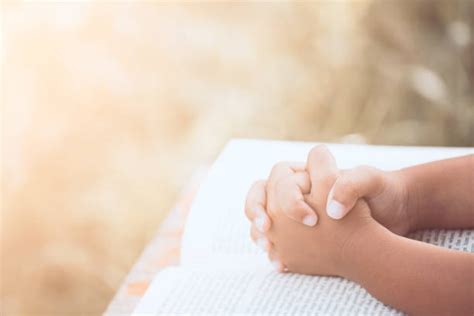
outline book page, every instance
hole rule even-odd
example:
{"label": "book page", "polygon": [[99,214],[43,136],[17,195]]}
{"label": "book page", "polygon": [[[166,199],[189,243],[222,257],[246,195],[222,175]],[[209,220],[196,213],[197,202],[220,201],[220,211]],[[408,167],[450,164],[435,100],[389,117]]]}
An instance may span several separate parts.
{"label": "book page", "polygon": [[[270,269],[247,266],[244,261],[238,260],[240,267],[215,264],[207,266],[194,266],[171,268],[164,270],[156,277],[138,306],[134,315],[207,314],[223,315],[228,314],[280,314],[322,314],[327,315],[338,314],[370,314],[397,315],[401,313],[385,305],[373,297],[357,284],[342,278],[309,276],[289,273],[278,273]],[[436,245],[456,250],[474,253],[474,230],[426,230],[413,233],[409,237]]]}
{"label": "book page", "polygon": [[412,233],[407,237],[450,249],[474,253],[474,230],[447,230],[441,229],[439,230],[433,229],[429,230],[425,230]]}
{"label": "book page", "polygon": [[[259,179],[267,178],[274,164],[280,161],[305,161],[310,150],[317,143],[246,140],[234,140],[228,144],[213,166],[207,179],[203,184],[196,197],[187,220],[182,244],[181,261],[182,265],[218,262],[224,265],[244,265],[259,266],[268,265],[266,257],[251,241],[249,232],[250,224],[244,214],[244,206],[246,195],[252,183]],[[474,149],[466,148],[399,147],[390,146],[347,145],[331,144],[328,145],[340,168],[349,168],[361,165],[370,165],[385,170],[394,170],[409,166],[432,161],[474,153]]]}
{"label": "book page", "polygon": [[357,284],[341,278],[308,276],[296,274],[284,274],[266,270],[213,270],[207,269],[195,270],[191,268],[169,268],[159,274],[152,284],[133,315],[207,314],[220,315],[241,314],[264,315],[342,315],[346,314],[401,315],[401,313],[385,305],[374,298]]}

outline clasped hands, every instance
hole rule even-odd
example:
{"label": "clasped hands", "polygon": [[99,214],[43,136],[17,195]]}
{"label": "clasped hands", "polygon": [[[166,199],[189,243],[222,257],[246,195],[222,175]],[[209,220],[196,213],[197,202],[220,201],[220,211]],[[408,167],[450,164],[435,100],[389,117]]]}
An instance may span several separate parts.
{"label": "clasped hands", "polygon": [[251,222],[251,238],[261,248],[268,253],[269,258],[277,270],[316,275],[346,276],[353,263],[353,255],[357,249],[371,242],[374,230],[382,230],[400,235],[405,235],[414,228],[414,220],[407,211],[408,193],[402,177],[398,172],[386,172],[369,167],[363,166],[348,170],[338,169],[334,158],[326,146],[318,145],[309,152],[307,163],[281,162],[274,166],[267,180],[257,181],[251,188],[248,194],[245,207],[246,216]]}

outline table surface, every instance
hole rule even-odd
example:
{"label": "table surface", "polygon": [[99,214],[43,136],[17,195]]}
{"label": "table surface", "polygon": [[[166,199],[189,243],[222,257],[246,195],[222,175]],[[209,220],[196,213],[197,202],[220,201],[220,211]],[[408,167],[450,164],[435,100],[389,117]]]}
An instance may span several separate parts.
{"label": "table surface", "polygon": [[195,173],[189,185],[184,191],[178,202],[161,225],[156,235],[145,248],[138,260],[134,265],[122,284],[103,315],[107,316],[128,315],[132,313],[142,297],[151,282],[157,273],[166,267],[179,264],[180,254],[180,245],[185,222],[193,199],[198,188],[207,173],[208,168],[203,168]]}

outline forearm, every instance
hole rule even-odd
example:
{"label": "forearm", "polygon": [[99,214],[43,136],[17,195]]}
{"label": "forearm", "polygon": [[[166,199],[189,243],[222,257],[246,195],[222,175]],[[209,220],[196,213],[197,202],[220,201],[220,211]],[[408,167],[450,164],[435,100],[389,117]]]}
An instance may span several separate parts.
{"label": "forearm", "polygon": [[474,315],[474,254],[453,251],[398,236],[379,226],[366,232],[364,236],[355,239],[353,244],[348,248],[347,261],[350,265],[346,270],[346,277],[360,284],[371,294],[386,304],[413,315]]}
{"label": "forearm", "polygon": [[462,157],[432,162],[400,170],[400,173],[405,182],[408,196],[407,207],[407,213],[414,218],[415,225],[414,229],[437,228],[470,228],[474,227],[474,154]]}

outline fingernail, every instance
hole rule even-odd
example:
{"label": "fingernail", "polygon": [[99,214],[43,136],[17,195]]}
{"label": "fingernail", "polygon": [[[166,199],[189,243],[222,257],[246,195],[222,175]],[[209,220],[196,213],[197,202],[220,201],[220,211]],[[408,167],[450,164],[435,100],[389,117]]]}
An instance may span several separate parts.
{"label": "fingernail", "polygon": [[331,200],[328,204],[327,208],[327,212],[328,216],[334,219],[341,219],[344,215],[345,211],[345,207],[340,203],[335,200]]}
{"label": "fingernail", "polygon": [[262,217],[257,217],[255,220],[255,226],[260,232],[264,232],[265,219]]}
{"label": "fingernail", "polygon": [[282,270],[283,266],[281,262],[277,260],[273,260],[271,263],[275,270],[280,271]]}
{"label": "fingernail", "polygon": [[312,226],[316,225],[317,221],[317,217],[314,215],[306,215],[303,220],[303,224],[307,225],[308,226]]}
{"label": "fingernail", "polygon": [[268,241],[264,238],[260,238],[256,240],[256,242],[257,246],[263,250],[263,251],[267,252],[268,250]]}

